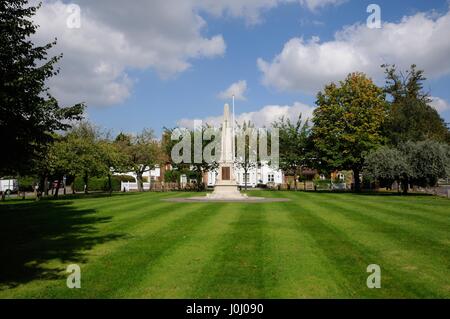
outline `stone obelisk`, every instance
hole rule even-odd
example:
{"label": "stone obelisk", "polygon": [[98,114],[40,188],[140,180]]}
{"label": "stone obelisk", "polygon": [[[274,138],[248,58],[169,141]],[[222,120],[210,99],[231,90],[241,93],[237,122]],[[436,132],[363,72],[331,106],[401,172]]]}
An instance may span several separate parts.
{"label": "stone obelisk", "polygon": [[247,196],[240,193],[237,186],[234,165],[235,152],[234,149],[234,144],[233,123],[231,123],[230,109],[228,104],[225,104],[222,126],[221,143],[221,152],[219,161],[218,174],[215,187],[214,188],[214,192],[207,197],[214,199],[245,199]]}

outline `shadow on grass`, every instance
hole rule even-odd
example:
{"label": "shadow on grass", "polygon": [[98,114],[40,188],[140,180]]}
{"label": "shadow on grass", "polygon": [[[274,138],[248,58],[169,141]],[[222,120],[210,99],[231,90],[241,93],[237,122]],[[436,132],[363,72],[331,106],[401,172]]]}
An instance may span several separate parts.
{"label": "shadow on grass", "polygon": [[[38,203],[30,202],[17,205],[4,204],[0,206],[0,290],[7,289],[37,279],[52,279],[61,278],[61,273],[67,265],[74,263],[82,263],[86,261],[86,252],[96,245],[110,241],[120,239],[124,235],[118,234],[99,235],[97,226],[102,223],[108,223],[113,217],[99,217],[95,215],[96,211],[91,209],[75,209],[69,201],[63,202],[42,201]],[[62,269],[60,263],[65,264]],[[57,263],[52,264],[56,259]]]}

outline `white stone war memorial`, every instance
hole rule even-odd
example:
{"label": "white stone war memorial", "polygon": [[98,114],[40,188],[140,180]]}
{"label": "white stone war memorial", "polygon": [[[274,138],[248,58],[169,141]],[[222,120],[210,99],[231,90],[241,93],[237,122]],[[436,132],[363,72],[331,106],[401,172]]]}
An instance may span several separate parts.
{"label": "white stone war memorial", "polygon": [[235,142],[234,129],[231,117],[229,104],[225,104],[222,125],[221,141],[220,148],[221,148],[220,157],[218,161],[218,171],[213,193],[200,197],[177,198],[167,199],[168,201],[183,202],[268,202],[276,202],[289,201],[289,199],[279,198],[273,198],[251,197],[241,193],[238,188],[238,185],[236,179],[235,156]]}
{"label": "white stone war memorial", "polygon": [[236,180],[236,176],[234,167],[235,151],[233,125],[231,121],[229,105],[225,103],[222,126],[221,143],[221,155],[219,161],[219,166],[217,179],[213,194],[208,194],[206,198],[212,199],[227,200],[243,200],[248,198],[247,195],[242,194],[239,192]]}

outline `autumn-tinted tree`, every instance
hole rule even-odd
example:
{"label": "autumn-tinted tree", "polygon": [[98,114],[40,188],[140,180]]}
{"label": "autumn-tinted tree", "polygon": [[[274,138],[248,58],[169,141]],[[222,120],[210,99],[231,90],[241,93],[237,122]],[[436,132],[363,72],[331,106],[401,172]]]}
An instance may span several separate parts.
{"label": "autumn-tinted tree", "polygon": [[2,0],[0,4],[0,126],[0,136],[4,153],[9,156],[0,156],[0,175],[7,174],[28,173],[32,168],[35,159],[44,155],[46,146],[53,140],[53,132],[69,128],[67,120],[80,119],[84,106],[80,104],[69,108],[61,108],[56,99],[50,95],[46,86],[46,80],[58,73],[54,66],[62,56],[48,57],[48,51],[55,45],[56,41],[42,46],[35,46],[29,38],[36,33],[38,27],[34,24],[32,19],[39,7],[31,4],[25,0]]}
{"label": "autumn-tinted tree", "polygon": [[314,110],[312,137],[317,154],[317,161],[329,170],[338,170],[347,169],[353,171],[355,179],[355,190],[360,191],[360,173],[364,163],[364,156],[384,141],[382,130],[387,114],[387,105],[384,92],[362,73],[352,73],[343,81],[338,84],[332,83],[326,86],[323,91],[318,93],[316,103],[318,107]]}

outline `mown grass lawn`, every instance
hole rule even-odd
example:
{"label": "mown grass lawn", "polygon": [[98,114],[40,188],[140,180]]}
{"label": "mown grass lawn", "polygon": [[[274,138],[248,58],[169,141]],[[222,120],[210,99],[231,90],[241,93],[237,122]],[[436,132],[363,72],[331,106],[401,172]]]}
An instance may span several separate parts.
{"label": "mown grass lawn", "polygon": [[[185,193],[154,193],[119,195],[111,197],[0,204],[0,298],[311,298],[316,297],[335,298],[423,298],[450,297],[450,200],[425,196],[394,196],[290,192],[251,192],[252,195],[291,198],[291,202],[275,203],[174,203],[161,200],[170,197],[193,196]],[[81,265],[81,289],[70,290],[66,286],[66,266],[73,263]],[[382,289],[368,289],[366,285],[367,274],[366,269],[369,264],[379,264],[382,270]]]}

